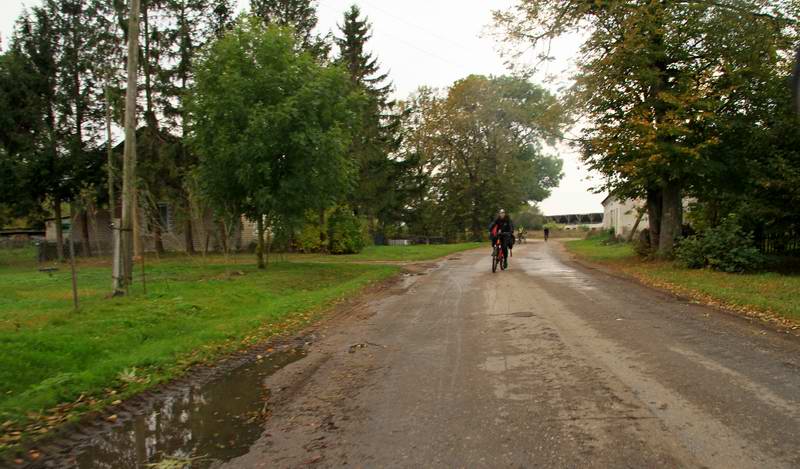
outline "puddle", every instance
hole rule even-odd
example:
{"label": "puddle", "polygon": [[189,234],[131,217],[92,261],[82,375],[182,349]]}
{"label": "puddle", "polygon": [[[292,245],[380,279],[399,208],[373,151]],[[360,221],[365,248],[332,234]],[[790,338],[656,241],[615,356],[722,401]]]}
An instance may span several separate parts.
{"label": "puddle", "polygon": [[277,352],[261,361],[246,365],[204,385],[190,386],[174,392],[152,404],[141,414],[91,439],[80,448],[73,460],[56,467],[134,469],[150,467],[156,463],[193,458],[190,467],[194,469],[214,467],[223,462],[245,454],[253,443],[261,436],[263,429],[265,403],[270,391],[263,386],[263,379],[284,366],[305,356],[303,349],[292,349],[285,352]]}
{"label": "puddle", "polygon": [[561,262],[553,256],[548,255],[543,257],[525,257],[517,261],[528,275],[542,277],[572,286],[586,291],[596,290],[596,287],[590,278],[575,269],[568,266]]}

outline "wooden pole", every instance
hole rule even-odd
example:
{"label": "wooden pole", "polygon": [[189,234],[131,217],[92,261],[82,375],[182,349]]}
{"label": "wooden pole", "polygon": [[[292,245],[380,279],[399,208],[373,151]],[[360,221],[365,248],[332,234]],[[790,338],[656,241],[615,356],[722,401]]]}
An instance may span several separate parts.
{"label": "wooden pole", "polygon": [[114,170],[114,161],[112,137],[112,114],[110,90],[110,84],[105,89],[106,120],[107,154],[107,171],[110,220],[116,219],[116,202]]}
{"label": "wooden pole", "polygon": [[124,145],[122,215],[120,231],[121,242],[118,251],[115,255],[120,261],[123,270],[122,274],[116,279],[114,287],[114,294],[119,294],[126,291],[132,280],[133,217],[134,213],[133,206],[135,202],[134,194],[135,190],[134,181],[136,169],[136,115],[138,72],[139,24],[141,4],[140,0],[130,0],[130,10],[128,34],[127,88],[126,93],[125,116],[125,141]]}

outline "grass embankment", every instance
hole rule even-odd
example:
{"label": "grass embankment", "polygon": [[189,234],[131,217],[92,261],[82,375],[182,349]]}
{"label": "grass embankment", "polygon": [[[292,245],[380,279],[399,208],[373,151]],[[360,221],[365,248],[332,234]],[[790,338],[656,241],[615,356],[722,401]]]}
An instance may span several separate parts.
{"label": "grass embankment", "polygon": [[645,261],[636,256],[631,245],[626,243],[607,244],[602,236],[585,240],[565,242],[568,249],[583,259],[605,265],[637,278],[644,283],[669,290],[682,295],[707,303],[723,306],[751,315],[792,321],[795,328],[800,322],[800,275],[787,275],[771,272],[744,274],[731,274],[705,269],[695,270],[679,267],[674,262],[658,261]]}
{"label": "grass embankment", "polygon": [[431,260],[450,255],[455,253],[477,248],[483,245],[480,243],[461,243],[457,244],[427,245],[395,246],[368,246],[361,253],[341,256],[305,254],[288,256],[290,260],[297,260],[333,262],[413,262]]}
{"label": "grass embankment", "polygon": [[372,247],[355,256],[292,256],[293,262],[272,262],[264,272],[254,268],[252,255],[226,259],[219,255],[206,258],[177,256],[147,261],[147,294],[143,294],[140,276],[129,297],[110,299],[110,263],[106,258],[81,261],[78,274],[80,309],[73,313],[69,265],[62,265],[51,275],[39,271],[32,250],[0,250],[0,453],[18,440],[80,415],[179,375],[193,364],[210,360],[283,332],[296,330],[314,320],[332,302],[356,293],[366,285],[398,273],[398,266],[357,263],[368,261],[407,261],[431,259],[476,246],[467,244],[438,246]]}

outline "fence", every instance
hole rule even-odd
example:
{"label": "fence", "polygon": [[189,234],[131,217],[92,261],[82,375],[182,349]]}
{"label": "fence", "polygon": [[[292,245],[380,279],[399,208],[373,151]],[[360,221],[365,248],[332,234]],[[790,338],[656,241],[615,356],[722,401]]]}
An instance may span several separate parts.
{"label": "fence", "polygon": [[800,233],[793,231],[782,233],[769,233],[757,235],[755,239],[756,245],[764,254],[775,255],[789,255],[800,254]]}

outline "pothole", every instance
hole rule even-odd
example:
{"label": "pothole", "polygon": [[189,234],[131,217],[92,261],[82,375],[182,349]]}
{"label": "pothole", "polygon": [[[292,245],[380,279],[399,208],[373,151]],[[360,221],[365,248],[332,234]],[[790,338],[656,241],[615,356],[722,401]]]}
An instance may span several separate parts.
{"label": "pothole", "polygon": [[534,317],[535,313],[528,311],[522,311],[524,312],[519,312],[511,313],[510,315],[512,316],[524,318]]}

